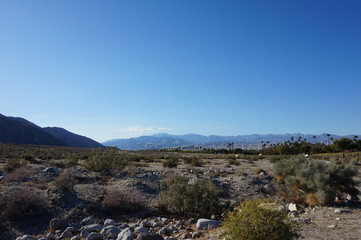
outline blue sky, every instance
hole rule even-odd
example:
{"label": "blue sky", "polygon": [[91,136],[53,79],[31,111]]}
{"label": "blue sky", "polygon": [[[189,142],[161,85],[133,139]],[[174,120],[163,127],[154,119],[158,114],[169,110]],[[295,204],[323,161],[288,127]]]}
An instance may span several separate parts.
{"label": "blue sky", "polygon": [[29,1],[5,0],[0,2],[0,81],[1,85],[0,114],[23,117],[41,126],[58,126],[99,141],[165,132],[173,134],[197,133],[207,135],[238,135],[258,133],[306,133],[361,134],[361,1],[287,1],[250,0],[246,1],[197,0],[131,1],[94,1],[88,0],[70,1]]}

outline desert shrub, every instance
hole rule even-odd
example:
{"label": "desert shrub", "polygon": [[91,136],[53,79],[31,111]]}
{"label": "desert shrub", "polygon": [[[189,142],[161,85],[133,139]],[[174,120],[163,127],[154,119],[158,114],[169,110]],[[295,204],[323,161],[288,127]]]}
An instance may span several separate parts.
{"label": "desert shrub", "polygon": [[77,181],[76,176],[69,172],[62,172],[54,181],[53,183],[55,187],[56,188],[62,191],[67,192],[73,191],[75,184],[76,186]]}
{"label": "desert shrub", "polygon": [[10,172],[16,169],[22,167],[20,166],[24,166],[28,164],[24,161],[17,159],[8,159],[7,161],[4,169],[8,172]]}
{"label": "desert shrub", "polygon": [[12,220],[16,220],[31,216],[36,216],[46,212],[48,208],[48,202],[45,196],[41,192],[36,189],[27,187],[27,188],[22,187],[20,188],[13,189],[0,197],[0,207],[1,215],[7,219]]}
{"label": "desert shrub", "polygon": [[203,166],[204,162],[199,157],[195,157],[195,156],[193,157],[186,157],[183,159],[185,164],[189,164],[195,167],[199,167]]}
{"label": "desert shrub", "polygon": [[232,158],[228,160],[228,162],[230,165],[234,165],[239,166],[240,164],[240,163],[237,159],[233,158]]}
{"label": "desert shrub", "polygon": [[271,163],[275,163],[279,161],[285,157],[283,156],[271,156],[269,160],[270,160]]}
{"label": "desert shrub", "polygon": [[120,151],[114,148],[108,148],[104,149],[100,149],[95,152],[90,158],[85,161],[84,166],[87,170],[101,172],[106,173],[110,173],[113,171],[117,171],[123,169],[127,164],[126,156],[122,155]]}
{"label": "desert shrub", "polygon": [[280,211],[276,209],[275,204],[268,200],[250,200],[242,203],[225,217],[223,224],[225,239],[230,240],[290,240],[297,237],[297,225],[290,220],[286,211]]}
{"label": "desert shrub", "polygon": [[130,212],[135,211],[141,209],[144,205],[144,203],[140,195],[135,192],[132,192],[123,190],[116,188],[109,188],[102,202],[103,207],[105,211],[106,212],[111,213]]}
{"label": "desert shrub", "polygon": [[356,199],[358,192],[355,181],[352,179],[357,173],[353,162],[346,164],[341,164],[327,163],[323,161],[315,160],[308,160],[302,157],[297,157],[295,158],[280,160],[275,166],[276,182],[277,182],[276,186],[282,198],[288,201],[312,206],[315,205],[325,205],[333,203],[336,197],[342,198],[344,195],[349,194]]}
{"label": "desert shrub", "polygon": [[196,179],[193,184],[188,184],[188,179],[181,176],[175,175],[162,181],[161,186],[161,190],[156,204],[160,211],[166,212],[172,214],[179,216],[200,217],[208,217],[213,214],[219,214],[222,209],[219,197],[220,193],[219,189],[210,181]]}
{"label": "desert shrub", "polygon": [[171,157],[171,158],[164,160],[162,164],[163,164],[163,167],[174,168],[176,168],[178,165],[178,159],[174,157]]}
{"label": "desert shrub", "polygon": [[31,175],[34,171],[27,169],[27,167],[23,165],[17,168],[16,168],[10,172],[9,172],[5,175],[4,180],[6,182],[20,182],[25,178]]}

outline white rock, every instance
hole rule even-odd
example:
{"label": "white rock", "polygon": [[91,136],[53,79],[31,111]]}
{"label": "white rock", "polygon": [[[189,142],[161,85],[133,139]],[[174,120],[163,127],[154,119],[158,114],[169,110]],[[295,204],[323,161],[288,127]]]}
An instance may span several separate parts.
{"label": "white rock", "polygon": [[86,239],[87,240],[104,240],[104,236],[102,234],[93,232],[91,233],[90,233]]}
{"label": "white rock", "polygon": [[217,220],[205,219],[198,219],[198,220],[196,225],[197,229],[205,230],[212,229],[216,228],[220,226],[221,222]]}
{"label": "white rock", "polygon": [[290,203],[288,207],[289,211],[291,211],[292,212],[297,211],[297,205],[293,203]]}
{"label": "white rock", "polygon": [[92,225],[87,225],[82,227],[82,230],[92,233],[90,232],[100,232],[103,228],[104,227],[98,224],[90,224]]}

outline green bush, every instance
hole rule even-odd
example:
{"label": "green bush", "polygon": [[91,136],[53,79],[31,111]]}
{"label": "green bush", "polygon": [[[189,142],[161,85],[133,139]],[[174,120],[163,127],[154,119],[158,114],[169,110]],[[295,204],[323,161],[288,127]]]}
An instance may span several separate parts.
{"label": "green bush", "polygon": [[204,162],[199,157],[195,157],[195,156],[193,157],[186,157],[183,159],[185,164],[189,164],[195,167],[199,167],[203,166]]}
{"label": "green bush", "polygon": [[178,165],[178,159],[174,157],[171,157],[171,158],[164,160],[162,164],[163,164],[163,167],[174,168],[176,168]]}
{"label": "green bush", "polygon": [[276,182],[277,182],[276,186],[282,198],[288,201],[311,206],[332,204],[337,196],[341,198],[348,194],[355,198],[357,197],[358,191],[353,177],[357,175],[354,162],[346,164],[338,164],[317,160],[308,160],[302,157],[298,157],[294,158],[281,160],[275,165]]}
{"label": "green bush", "polygon": [[297,225],[290,220],[286,211],[280,211],[276,209],[275,204],[268,200],[264,200],[250,201],[252,200],[241,203],[242,204],[233,211],[227,214],[224,220],[223,226],[225,235],[227,240],[290,240],[297,237]]}
{"label": "green bush", "polygon": [[87,170],[101,172],[109,174],[113,171],[117,171],[122,169],[128,164],[128,160],[126,159],[128,156],[121,154],[121,151],[117,149],[108,147],[109,148],[97,150],[90,158],[85,160],[84,166]]}
{"label": "green bush", "polygon": [[196,179],[193,184],[188,184],[188,179],[181,176],[175,175],[162,181],[161,185],[161,189],[157,203],[157,207],[162,211],[179,216],[192,217],[209,217],[213,214],[218,214],[221,212],[222,208],[219,197],[220,193],[219,189],[210,181]]}
{"label": "green bush", "polygon": [[239,166],[240,164],[240,162],[234,158],[232,158],[228,160],[228,162],[230,165],[234,165]]}

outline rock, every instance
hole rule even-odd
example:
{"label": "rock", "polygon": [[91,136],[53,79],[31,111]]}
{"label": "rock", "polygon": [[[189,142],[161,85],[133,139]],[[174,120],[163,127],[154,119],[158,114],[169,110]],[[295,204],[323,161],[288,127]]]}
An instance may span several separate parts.
{"label": "rock", "polygon": [[81,237],[79,236],[75,236],[70,239],[72,240],[81,240]]}
{"label": "rock", "polygon": [[45,238],[48,240],[56,240],[57,239],[55,235],[51,232],[49,232],[46,236]]}
{"label": "rock", "polygon": [[205,219],[198,219],[198,220],[196,225],[197,229],[205,230],[212,229],[216,228],[220,226],[221,222],[217,220]]}
{"label": "rock", "polygon": [[103,240],[105,239],[103,235],[99,233],[91,232],[93,233],[90,233],[86,239],[87,240]]}
{"label": "rock", "polygon": [[89,233],[94,232],[101,232],[101,231],[103,228],[103,226],[98,224],[90,224],[92,225],[87,225],[82,227],[82,230],[89,232]]}
{"label": "rock", "polygon": [[24,235],[15,239],[18,240],[36,240],[36,238],[32,236],[28,235]]}
{"label": "rock", "polygon": [[199,232],[193,232],[192,235],[192,239],[198,238],[201,237],[201,233]]}
{"label": "rock", "polygon": [[90,233],[88,231],[82,230],[81,229],[80,236],[82,238],[87,238],[88,237]]}
{"label": "rock", "polygon": [[161,235],[170,235],[176,228],[173,226],[166,226],[162,228],[161,228],[158,233]]}
{"label": "rock", "polygon": [[139,223],[141,224],[139,226],[147,228],[151,226],[151,223],[147,221],[143,221]]}
{"label": "rock", "polygon": [[43,172],[48,173],[59,173],[60,171],[60,169],[58,168],[52,167],[48,167],[44,169]]}
{"label": "rock", "polygon": [[102,236],[105,236],[105,239],[110,239],[108,238],[115,239],[116,239],[118,235],[122,230],[119,228],[115,226],[109,225],[105,227],[104,227],[100,233],[104,235]]}
{"label": "rock", "polygon": [[104,226],[111,226],[109,225],[114,226],[116,225],[116,222],[112,219],[106,219],[104,222]]}
{"label": "rock", "polygon": [[164,240],[164,239],[161,235],[155,234],[149,234],[141,233],[137,236],[136,240]]}
{"label": "rock", "polygon": [[289,211],[293,212],[297,211],[297,205],[293,203],[290,203],[288,206]]}
{"label": "rock", "polygon": [[133,238],[132,233],[130,228],[127,228],[125,229],[119,233],[116,240],[133,240]]}
{"label": "rock", "polygon": [[352,211],[343,209],[335,209],[335,211],[333,211],[337,214],[346,213],[352,213]]}
{"label": "rock", "polygon": [[74,236],[75,228],[71,227],[67,227],[64,232],[63,231],[59,238],[60,239],[68,239],[73,237]]}
{"label": "rock", "polygon": [[92,217],[91,216],[86,218],[85,218],[81,221],[81,225],[85,226],[86,225],[96,224],[96,220]]}
{"label": "rock", "polygon": [[139,227],[141,226],[137,227],[134,229],[134,232],[138,234],[141,233],[149,233],[149,230],[147,228],[143,227]]}
{"label": "rock", "polygon": [[62,219],[57,218],[53,218],[50,222],[50,229],[55,231],[57,230],[61,230],[67,228],[69,226],[68,222]]}
{"label": "rock", "polygon": [[337,226],[335,225],[329,225],[328,228],[335,228]]}

